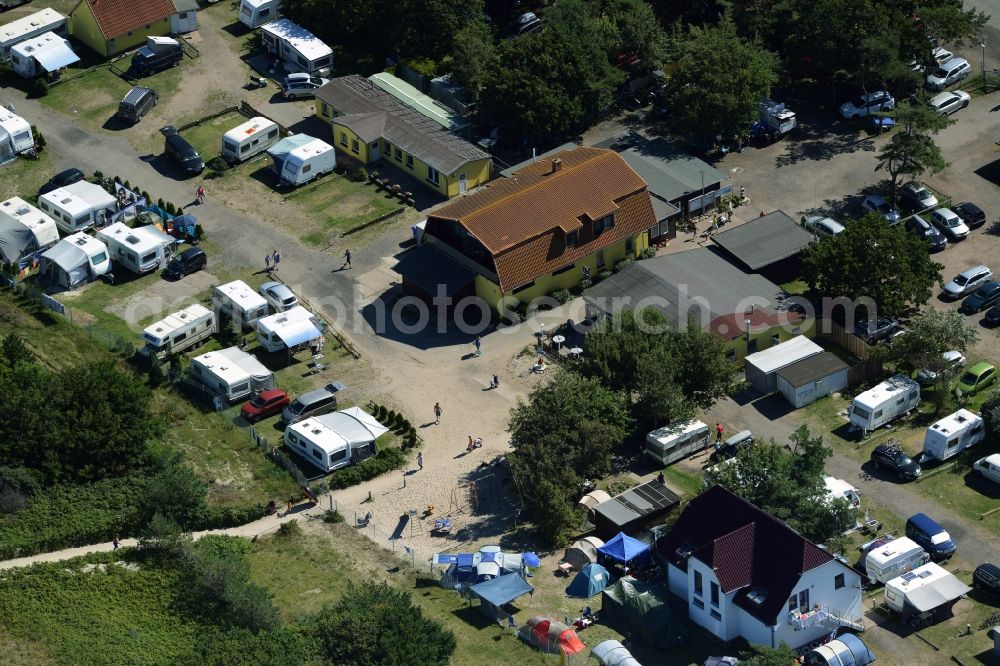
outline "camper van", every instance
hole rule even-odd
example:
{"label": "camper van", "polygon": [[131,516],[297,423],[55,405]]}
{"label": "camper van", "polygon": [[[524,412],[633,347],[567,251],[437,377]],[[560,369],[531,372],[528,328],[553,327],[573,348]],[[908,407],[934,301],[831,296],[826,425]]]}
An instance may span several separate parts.
{"label": "camper van", "polygon": [[285,62],[284,68],[290,72],[305,72],[322,76],[329,74],[333,59],[333,53],[331,48],[307,30],[287,19],[280,19],[264,24],[261,29],[261,41],[266,53]]}
{"label": "camper van", "polygon": [[267,151],[273,160],[273,170],[278,174],[280,183],[294,187],[307,183],[316,178],[332,171],[336,165],[334,147],[321,140],[303,135],[296,135],[288,137],[277,143]]}
{"label": "camper van", "polygon": [[131,60],[131,70],[141,76],[151,75],[170,67],[177,66],[184,56],[179,42],[173,38],[158,36],[148,36],[146,45],[136,51]]}
{"label": "camper van", "polygon": [[871,550],[865,555],[864,562],[865,573],[870,584],[885,583],[890,580],[925,564],[930,561],[928,553],[916,543],[907,537],[901,537]]}
{"label": "camper van", "polygon": [[10,59],[11,49],[16,44],[51,31],[62,37],[69,37],[69,32],[67,18],[50,8],[46,8],[17,20],[0,26],[0,60]]}
{"label": "camper van", "polygon": [[57,76],[60,71],[71,64],[79,62],[80,58],[73,51],[68,41],[62,37],[52,32],[47,32],[23,41],[11,47],[10,58],[12,69],[21,76],[27,79],[45,75]]}
{"label": "camper van", "polygon": [[263,152],[280,140],[279,126],[265,117],[254,117],[225,133],[222,139],[221,156],[231,164],[239,163]]}
{"label": "camper van", "polygon": [[919,383],[903,375],[897,375],[860,394],[854,398],[849,408],[851,425],[867,433],[885,425],[915,409],[920,403],[921,399]]}
{"label": "camper van", "polygon": [[367,459],[377,454],[376,439],[389,430],[372,416],[359,408],[353,408],[312,417],[288,426],[285,430],[284,442],[287,447],[326,473]]}
{"label": "camper van", "polygon": [[96,237],[106,244],[111,254],[112,259],[133,273],[143,275],[165,265],[175,246],[176,239],[153,226],[129,227],[123,223],[119,222],[98,231]]}
{"label": "camper van", "polygon": [[[19,197],[13,197],[0,203],[0,227],[6,228],[8,223],[13,223],[28,231],[30,238],[24,238],[17,252],[20,256],[48,248],[60,241],[55,221],[49,216]],[[10,260],[8,252],[4,251],[3,255]]]}
{"label": "camper van", "polygon": [[982,418],[965,409],[960,409],[954,413],[941,419],[928,428],[925,435],[923,451],[919,462],[933,459],[943,461],[982,441],[985,436],[984,422]]}
{"label": "camper van", "polygon": [[836,499],[844,499],[850,507],[856,509],[860,508],[860,494],[858,489],[846,481],[832,477],[824,475],[823,479],[827,492],[827,497],[831,503]]}
{"label": "camper van", "polygon": [[35,142],[30,124],[24,119],[6,108],[0,107],[0,164],[14,160],[18,154],[31,150],[35,146]]}
{"label": "camper van", "polygon": [[218,312],[240,323],[243,330],[253,329],[259,319],[268,315],[268,305],[266,300],[245,283],[239,280],[234,281],[220,286],[212,287],[212,300],[213,308]]}
{"label": "camper van", "polygon": [[239,7],[238,18],[240,22],[249,28],[253,29],[272,21],[280,17],[280,4],[278,0],[241,0]]}
{"label": "camper van", "polygon": [[38,196],[38,207],[53,217],[60,230],[66,234],[72,234],[86,229],[96,224],[102,223],[117,209],[117,200],[100,186],[86,181],[80,181]]}
{"label": "camper van", "polygon": [[259,319],[256,324],[258,341],[263,348],[270,352],[275,352],[286,348],[290,349],[317,339],[323,335],[318,325],[318,318],[312,313],[302,306],[297,306],[286,311],[267,316]]}
{"label": "camper van", "polygon": [[194,304],[186,308],[174,313],[144,329],[143,338],[146,344],[140,351],[142,355],[150,357],[154,356],[162,360],[196,346],[217,332],[217,321],[213,312],[200,304]]}
{"label": "camper van", "polygon": [[189,376],[197,384],[228,402],[234,402],[243,400],[261,391],[275,387],[273,373],[257,360],[254,356],[235,347],[205,353],[192,359],[188,367]]}
{"label": "camper van", "polygon": [[710,431],[708,425],[698,420],[673,423],[648,433],[645,440],[644,453],[654,466],[665,466],[684,458],[709,446],[710,438]]}

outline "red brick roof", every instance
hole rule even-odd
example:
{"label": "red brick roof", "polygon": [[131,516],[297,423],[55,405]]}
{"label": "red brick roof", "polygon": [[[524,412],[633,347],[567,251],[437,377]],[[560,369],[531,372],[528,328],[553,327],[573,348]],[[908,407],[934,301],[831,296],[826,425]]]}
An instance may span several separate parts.
{"label": "red brick roof", "polygon": [[135,32],[143,29],[148,25],[173,15],[176,11],[172,0],[80,0],[88,5],[105,39],[113,39],[131,32]]}
{"label": "red brick roof", "polygon": [[762,308],[756,308],[755,311],[721,315],[710,321],[707,328],[722,340],[733,340],[746,333],[746,320],[750,320],[750,330],[751,334],[770,329],[780,325],[797,324],[807,319],[803,313],[789,311],[769,312]]}

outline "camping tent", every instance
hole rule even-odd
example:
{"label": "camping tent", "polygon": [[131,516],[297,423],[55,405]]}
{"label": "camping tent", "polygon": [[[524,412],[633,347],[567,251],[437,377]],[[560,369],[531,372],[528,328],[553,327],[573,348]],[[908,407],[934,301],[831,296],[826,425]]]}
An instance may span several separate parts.
{"label": "camping tent", "polygon": [[597,549],[604,545],[602,541],[593,537],[589,537],[576,541],[565,551],[563,561],[570,563],[576,570],[582,570],[586,565],[597,561]]}
{"label": "camping tent", "polygon": [[611,496],[603,490],[597,489],[586,494],[581,498],[577,504],[578,508],[583,508],[591,512],[596,506],[611,499]]}
{"label": "camping tent", "polygon": [[521,639],[542,650],[548,652],[557,653],[564,650],[567,655],[574,654],[583,650],[585,646],[580,640],[573,629],[561,622],[542,616],[535,616],[519,629],[518,634]]}
{"label": "camping tent", "polygon": [[599,564],[591,563],[584,567],[568,587],[566,592],[569,597],[589,598],[603,591],[610,581],[609,574],[607,570]]}
{"label": "camping tent", "polygon": [[669,596],[665,589],[638,581],[628,575],[620,579],[612,586],[605,589],[602,594],[601,620],[625,633],[633,633],[649,644],[664,649],[676,646],[687,640],[687,629],[681,620],[673,613],[668,604]]}
{"label": "camping tent", "polygon": [[480,610],[490,618],[495,619],[503,614],[499,609],[504,605],[510,603],[519,597],[525,594],[533,593],[534,588],[523,579],[519,574],[512,574],[504,575],[478,583],[469,588],[470,594],[480,600]]}
{"label": "camping tent", "polygon": [[592,649],[591,654],[603,666],[642,666],[618,640],[607,640],[600,643]]}
{"label": "camping tent", "polygon": [[810,650],[805,657],[806,664],[810,666],[866,666],[875,661],[875,657],[861,639],[853,634],[843,634],[839,638]]}
{"label": "camping tent", "polygon": [[628,564],[633,562],[642,563],[648,562],[651,556],[650,546],[621,532],[601,547],[597,549],[599,554],[621,564]]}

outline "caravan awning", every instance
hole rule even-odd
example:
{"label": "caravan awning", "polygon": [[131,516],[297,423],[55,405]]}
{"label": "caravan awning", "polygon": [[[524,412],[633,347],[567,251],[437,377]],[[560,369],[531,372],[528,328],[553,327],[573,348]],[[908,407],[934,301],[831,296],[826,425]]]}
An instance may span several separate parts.
{"label": "caravan awning", "polygon": [[533,587],[517,574],[507,574],[472,586],[469,591],[484,601],[498,607],[511,602],[523,595],[534,591]]}
{"label": "caravan awning", "polygon": [[944,604],[957,599],[971,591],[970,587],[959,580],[951,573],[931,583],[906,593],[906,601],[919,612],[924,612],[932,610]]}
{"label": "caravan awning", "polygon": [[291,348],[322,336],[320,331],[309,319],[304,321],[294,322],[280,328],[277,332],[277,334],[287,347]]}
{"label": "caravan awning", "polygon": [[59,268],[68,273],[88,262],[86,253],[78,247],[64,239],[45,252],[42,256],[45,259],[56,264]]}
{"label": "caravan awning", "polygon": [[80,59],[70,48],[64,41],[60,43],[52,45],[33,56],[38,63],[48,72],[54,72],[69,65],[80,61]]}

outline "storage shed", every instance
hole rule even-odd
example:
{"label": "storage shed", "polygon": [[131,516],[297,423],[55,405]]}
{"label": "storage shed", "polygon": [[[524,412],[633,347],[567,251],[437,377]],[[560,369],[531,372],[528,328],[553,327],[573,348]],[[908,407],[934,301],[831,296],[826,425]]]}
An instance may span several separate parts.
{"label": "storage shed", "polygon": [[594,507],[593,511],[597,537],[606,540],[621,532],[632,534],[652,526],[662,523],[667,514],[680,503],[680,498],[656,479],[629,490]]}
{"label": "storage shed", "polygon": [[807,337],[799,336],[769,348],[763,351],[747,355],[745,359],[745,373],[747,381],[756,389],[765,394],[769,394],[777,390],[777,375],[778,371],[802,360],[822,353],[823,349]]}
{"label": "storage shed", "polygon": [[788,365],[777,372],[777,390],[796,408],[800,408],[830,394],[848,387],[848,365],[831,352],[822,352]]}

